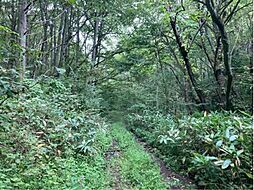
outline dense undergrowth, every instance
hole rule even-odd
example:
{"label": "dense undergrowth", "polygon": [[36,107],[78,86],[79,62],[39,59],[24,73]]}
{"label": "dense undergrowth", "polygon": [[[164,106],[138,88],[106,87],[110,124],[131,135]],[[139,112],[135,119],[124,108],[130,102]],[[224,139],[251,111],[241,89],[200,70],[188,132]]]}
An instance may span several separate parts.
{"label": "dense undergrowth", "polygon": [[[152,160],[150,156],[136,143],[132,135],[120,124],[110,125],[105,119],[100,116],[99,99],[94,97],[93,92],[87,92],[79,86],[67,81],[52,79],[48,78],[41,81],[27,80],[22,84],[10,85],[11,83],[5,83],[6,87],[2,97],[4,100],[0,107],[0,189],[6,190],[11,189],[31,190],[36,189],[53,189],[57,190],[62,189],[78,189],[82,190],[89,189],[110,189],[114,188],[114,183],[119,183],[119,186],[129,189],[166,189],[167,185],[162,178],[159,168]],[[112,161],[105,158],[112,144],[113,139],[117,141],[121,155],[119,158]],[[118,174],[122,181],[114,181],[112,171],[108,170],[109,165],[119,168]],[[12,96],[7,96],[8,89]]]}
{"label": "dense undergrowth", "polygon": [[36,82],[33,80],[28,80],[24,82],[22,91],[17,95],[10,96],[0,105],[0,189],[103,189],[107,188],[109,182],[107,174],[105,170],[105,162],[103,155],[110,145],[110,141],[107,124],[104,119],[99,116],[98,111],[86,104],[88,97],[81,93],[71,92],[75,87],[54,79],[47,79],[42,82]]}
{"label": "dense undergrowth", "polygon": [[129,124],[129,129],[137,135],[148,142],[152,146],[157,148],[160,155],[169,166],[179,172],[186,173],[196,181],[201,188],[210,189],[248,189],[252,188],[252,177],[253,173],[252,162],[252,121],[251,116],[245,113],[215,112],[207,114],[198,113],[191,116],[185,116],[180,119],[176,119],[170,116],[166,117],[159,113],[145,111],[141,114],[130,114],[128,118]]}

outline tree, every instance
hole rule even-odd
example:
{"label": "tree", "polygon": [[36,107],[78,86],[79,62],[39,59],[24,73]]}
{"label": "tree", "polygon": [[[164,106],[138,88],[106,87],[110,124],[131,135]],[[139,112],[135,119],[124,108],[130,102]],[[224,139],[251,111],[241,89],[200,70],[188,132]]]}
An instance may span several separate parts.
{"label": "tree", "polygon": [[20,44],[23,50],[22,53],[22,58],[21,56],[22,61],[20,63],[20,80],[22,81],[24,79],[26,70],[27,60],[27,25],[27,15],[29,6],[28,5],[27,0],[21,0],[20,3],[20,21],[19,25],[20,37]]}

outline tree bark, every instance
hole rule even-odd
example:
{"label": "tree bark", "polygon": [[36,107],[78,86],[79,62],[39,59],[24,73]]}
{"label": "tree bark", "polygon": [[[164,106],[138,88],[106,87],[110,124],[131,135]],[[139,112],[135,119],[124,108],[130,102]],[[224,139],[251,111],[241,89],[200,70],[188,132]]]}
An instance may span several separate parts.
{"label": "tree bark", "polygon": [[[57,33],[57,28],[55,19],[53,19],[52,23],[53,27],[52,25],[53,29],[53,37],[54,35],[53,40],[53,57],[51,58],[52,60],[52,66],[54,66],[51,71],[53,74],[54,70],[54,67],[58,66],[57,65],[57,57],[58,53],[57,42],[57,36],[56,31]],[[54,2],[54,8],[56,11],[57,6],[56,2],[55,4]],[[52,15],[55,16],[55,13]],[[61,20],[60,23],[62,20],[61,18]],[[60,25],[59,28],[61,27]],[[59,30],[60,32],[60,29]]]}
{"label": "tree bark", "polygon": [[174,35],[176,39],[177,44],[181,55],[184,61],[186,69],[192,85],[199,99],[200,107],[203,111],[207,110],[206,105],[205,97],[203,91],[199,88],[194,76],[191,65],[189,60],[188,53],[180,38],[180,36],[177,30],[176,21],[172,18],[171,17],[170,22],[171,26],[173,30]]}
{"label": "tree bark", "polygon": [[93,65],[96,65],[97,51],[98,50],[97,45],[98,33],[99,25],[99,21],[97,17],[97,13],[95,16],[96,16],[94,23],[94,29],[93,42],[92,59]]}
{"label": "tree bark", "polygon": [[22,48],[22,55],[21,59],[22,59],[20,63],[20,80],[23,81],[25,76],[27,60],[27,56],[26,52],[27,46],[26,40],[27,42],[27,10],[28,12],[27,0],[21,0],[20,5],[20,21],[19,25],[20,35],[20,44]]}
{"label": "tree bark", "polygon": [[66,38],[68,23],[68,19],[69,9],[67,6],[66,11],[64,14],[64,23],[62,33],[62,39],[60,52],[59,67],[62,67],[64,64],[65,54],[66,42]]}
{"label": "tree bark", "polygon": [[78,19],[76,19],[76,28],[77,26],[76,31],[76,64],[78,63],[80,56],[80,24],[79,24],[81,16],[80,18],[80,13],[78,9],[77,11],[77,15]]}
{"label": "tree bark", "polygon": [[226,72],[227,79],[226,92],[226,104],[225,109],[227,110],[232,109],[233,106],[230,99],[230,93],[231,93],[233,77],[231,68],[231,64],[229,60],[229,46],[227,33],[225,29],[225,26],[222,20],[219,15],[216,14],[216,12],[210,2],[210,0],[206,0],[205,2],[207,9],[209,12],[213,21],[217,26],[220,32],[221,36],[221,40],[223,47],[223,59]]}
{"label": "tree bark", "polygon": [[64,22],[65,14],[62,14],[59,27],[58,32],[57,43],[56,41],[55,47],[57,47],[56,50],[56,55],[55,53],[56,59],[55,57],[56,61],[55,67],[59,67],[60,63],[61,52],[61,48],[62,34],[63,26]]}
{"label": "tree bark", "polygon": [[47,64],[48,58],[47,59],[48,42],[47,35],[48,25],[47,8],[46,3],[48,3],[44,0],[40,0],[40,8],[41,18],[43,25],[43,33],[41,49],[41,60],[43,64]]}

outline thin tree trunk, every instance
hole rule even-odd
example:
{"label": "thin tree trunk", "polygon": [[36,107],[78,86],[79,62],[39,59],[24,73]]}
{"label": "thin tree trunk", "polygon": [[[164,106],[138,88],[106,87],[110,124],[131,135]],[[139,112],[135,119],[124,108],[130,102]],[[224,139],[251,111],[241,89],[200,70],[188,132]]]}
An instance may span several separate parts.
{"label": "thin tree trunk", "polygon": [[65,61],[68,61],[69,53],[69,43],[72,38],[72,27],[74,18],[73,9],[74,8],[70,7],[69,15],[69,19],[67,16],[67,20],[66,29],[67,27],[66,35],[65,46],[64,57]]}
{"label": "thin tree trunk", "polygon": [[[53,40],[53,53],[52,62],[52,66],[54,66],[51,71],[53,74],[54,70],[54,67],[58,66],[57,65],[57,57],[58,53],[57,42],[57,35],[56,37],[57,33],[56,35],[57,28],[56,23],[54,18],[53,20],[53,24],[52,22],[53,28],[53,37],[54,35]],[[57,6],[56,2],[55,4],[54,2],[54,8],[56,11]],[[61,28],[61,25],[58,27]],[[56,15],[54,14],[53,14],[54,16]],[[61,18],[61,20],[60,23],[62,20]],[[60,29],[59,30],[60,32]]]}
{"label": "thin tree trunk", "polygon": [[221,36],[217,35],[216,40],[216,47],[214,59],[213,71],[216,81],[218,85],[218,92],[220,100],[221,106],[224,107],[225,107],[226,103],[225,83],[225,79],[222,68],[221,63],[222,59],[221,50]]}
{"label": "thin tree trunk", "polygon": [[60,61],[61,54],[60,56],[61,50],[60,52],[61,48],[62,34],[63,26],[65,15],[66,14],[62,14],[60,23],[58,31],[58,35],[57,42],[55,46],[56,48],[57,46],[56,53],[56,62],[55,66],[58,67],[59,67]]}
{"label": "thin tree trunk", "polygon": [[54,64],[53,60],[54,62],[53,56],[54,58],[54,51],[53,47],[54,39],[54,26],[52,22],[50,24],[50,36],[49,36],[50,38],[49,49],[52,51],[48,53],[50,53],[50,61],[48,65],[48,68],[51,72],[52,65]]}
{"label": "thin tree trunk", "polygon": [[96,63],[97,53],[97,48],[98,50],[97,45],[98,31],[99,25],[99,21],[97,17],[97,13],[96,16],[94,23],[94,28],[93,43],[92,58],[93,65],[96,65],[95,61]]}
{"label": "thin tree trunk", "polygon": [[80,43],[80,23],[79,25],[80,19],[80,13],[78,9],[77,11],[77,15],[78,19],[76,21],[76,28],[77,26],[76,33],[76,65],[79,61],[80,55],[80,45],[79,47]]}
{"label": "thin tree trunk", "polygon": [[47,37],[48,23],[47,12],[47,8],[46,3],[48,3],[44,0],[40,0],[40,8],[41,18],[43,25],[43,33],[41,49],[41,60],[43,64],[47,64],[47,56],[48,44]]}
{"label": "thin tree trunk", "polygon": [[27,0],[22,0],[20,4],[20,22],[19,26],[20,34],[20,44],[22,48],[22,59],[20,63],[20,80],[23,81],[25,76],[27,60],[27,56],[26,52],[27,46],[26,42],[27,36],[27,4]]}
{"label": "thin tree trunk", "polygon": [[191,65],[189,61],[188,53],[180,38],[180,36],[177,30],[176,23],[176,21],[171,18],[170,21],[171,26],[173,30],[180,53],[184,61],[186,69],[192,85],[198,97],[200,102],[200,106],[203,111],[207,109],[206,107],[206,103],[205,98],[203,91],[199,88],[194,76]]}
{"label": "thin tree trunk", "polygon": [[66,42],[66,33],[67,27],[68,17],[69,9],[67,6],[66,12],[64,14],[64,23],[62,33],[62,39],[60,53],[59,63],[59,67],[62,67],[64,63],[64,58]]}

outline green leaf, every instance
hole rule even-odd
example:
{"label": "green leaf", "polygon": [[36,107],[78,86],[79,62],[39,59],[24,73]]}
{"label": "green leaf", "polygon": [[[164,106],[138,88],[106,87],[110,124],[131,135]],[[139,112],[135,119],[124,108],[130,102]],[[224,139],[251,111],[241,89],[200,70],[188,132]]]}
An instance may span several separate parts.
{"label": "green leaf", "polygon": [[76,2],[76,0],[68,0],[68,3],[71,4],[75,4]]}
{"label": "green leaf", "polygon": [[238,156],[244,152],[243,148],[242,150],[238,150],[237,152],[237,156]]}
{"label": "green leaf", "polygon": [[217,140],[216,147],[221,147],[223,143],[222,139],[221,141],[220,139],[218,142]]}
{"label": "green leaf", "polygon": [[223,160],[217,160],[219,161],[215,161],[214,164],[218,166],[221,166],[223,164]]}
{"label": "green leaf", "polygon": [[253,174],[246,172],[245,173],[247,176],[248,177],[251,179],[253,179]]}
{"label": "green leaf", "polygon": [[230,136],[230,128],[227,128],[225,134],[226,138],[228,138],[229,140]]}
{"label": "green leaf", "polygon": [[234,141],[239,137],[237,135],[233,135],[232,136],[231,135],[229,139],[230,141]]}
{"label": "green leaf", "polygon": [[221,168],[224,169],[228,168],[231,163],[231,160],[230,159],[226,159],[223,163]]}
{"label": "green leaf", "polygon": [[57,68],[56,66],[56,71],[61,75],[63,75],[66,71],[66,70],[62,68]]}
{"label": "green leaf", "polygon": [[217,160],[219,158],[212,156],[206,156],[206,158],[205,156],[206,160]]}

